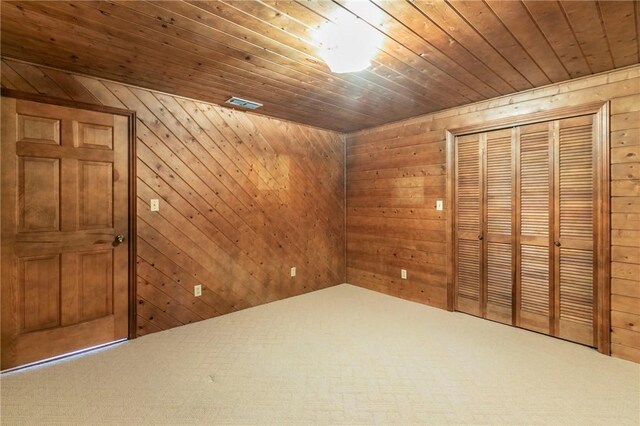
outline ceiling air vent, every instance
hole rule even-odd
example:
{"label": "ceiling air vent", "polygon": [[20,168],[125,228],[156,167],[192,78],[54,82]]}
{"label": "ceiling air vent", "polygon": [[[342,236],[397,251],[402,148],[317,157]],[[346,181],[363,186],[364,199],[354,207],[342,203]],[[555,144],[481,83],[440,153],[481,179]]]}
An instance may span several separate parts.
{"label": "ceiling air vent", "polygon": [[236,106],[253,110],[259,108],[263,106],[263,104],[253,101],[251,101],[236,97],[232,97],[225,102],[227,103]]}

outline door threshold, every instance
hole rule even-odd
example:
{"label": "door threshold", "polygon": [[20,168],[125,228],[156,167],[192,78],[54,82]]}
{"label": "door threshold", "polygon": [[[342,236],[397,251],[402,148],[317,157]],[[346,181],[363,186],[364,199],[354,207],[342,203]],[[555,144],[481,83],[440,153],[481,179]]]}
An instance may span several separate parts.
{"label": "door threshold", "polygon": [[49,365],[59,361],[66,360],[66,359],[91,353],[114,346],[121,344],[129,340],[128,338],[123,338],[118,340],[78,350],[37,361],[0,371],[0,374],[10,373],[20,371],[45,365]]}

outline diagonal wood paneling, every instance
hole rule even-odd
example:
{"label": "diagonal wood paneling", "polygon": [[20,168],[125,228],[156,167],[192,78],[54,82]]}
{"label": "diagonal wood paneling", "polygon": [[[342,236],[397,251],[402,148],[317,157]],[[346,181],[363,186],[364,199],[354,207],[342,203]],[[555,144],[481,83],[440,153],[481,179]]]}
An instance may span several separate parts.
{"label": "diagonal wood paneling", "polygon": [[[350,134],[347,139],[347,279],[350,283],[446,309],[447,283],[445,250],[446,210],[452,201],[446,198],[445,130],[535,112],[596,102],[610,101],[611,187],[611,343],[613,356],[640,362],[640,217],[640,65],[628,68],[499,98]],[[445,211],[435,211],[436,199],[445,200]],[[400,280],[400,269],[408,269],[408,280]]]}
{"label": "diagonal wood paneling", "polygon": [[[67,99],[134,110],[137,114],[138,305],[138,334],[142,335],[344,282],[344,139],[336,133],[223,108],[207,103],[16,61],[5,59],[1,63],[2,87]],[[149,202],[153,197],[161,200],[160,212],[149,211]],[[203,284],[203,297],[193,297],[193,287],[197,284]],[[290,266],[297,266],[297,278],[290,278]]]}
{"label": "diagonal wood paneling", "polygon": [[[639,21],[640,5],[637,1],[503,0],[472,1],[462,0],[374,0],[367,2],[350,0],[128,1],[5,1],[1,2],[2,50],[5,56],[79,72],[221,104],[232,95],[261,101],[264,114],[339,131],[352,131],[515,92],[638,63],[640,51]],[[317,29],[347,16],[357,16],[385,38],[368,70],[351,74],[332,74],[318,55]]]}

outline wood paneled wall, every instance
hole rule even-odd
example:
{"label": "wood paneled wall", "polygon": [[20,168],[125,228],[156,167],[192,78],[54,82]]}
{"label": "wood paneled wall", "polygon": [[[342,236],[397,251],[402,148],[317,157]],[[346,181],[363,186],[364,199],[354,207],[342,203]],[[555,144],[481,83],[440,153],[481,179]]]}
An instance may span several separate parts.
{"label": "wood paneled wall", "polygon": [[[137,112],[137,247],[138,336],[345,282],[344,203],[344,138],[340,134],[117,83],[6,59],[1,62],[1,87],[65,99],[132,110]],[[160,212],[150,212],[149,205],[151,198],[160,199]],[[194,284],[203,284],[203,296],[193,297]],[[290,278],[291,266],[297,266],[297,277]]]}
{"label": "wood paneled wall", "polygon": [[[611,259],[611,287],[612,355],[640,362],[640,65],[631,67],[435,113],[351,134],[347,138],[347,281],[364,287],[446,309],[446,211],[451,200],[446,199],[446,173],[445,130],[531,113],[601,101],[611,100],[611,212],[612,236]],[[445,200],[445,211],[435,211],[437,199]],[[400,268],[408,269],[408,280],[400,280]]]}

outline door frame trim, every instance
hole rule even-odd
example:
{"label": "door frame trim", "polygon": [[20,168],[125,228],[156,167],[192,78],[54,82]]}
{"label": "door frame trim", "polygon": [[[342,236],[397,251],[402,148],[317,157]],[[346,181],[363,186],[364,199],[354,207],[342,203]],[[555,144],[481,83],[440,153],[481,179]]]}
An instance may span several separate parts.
{"label": "door frame trim", "polygon": [[599,142],[596,147],[598,184],[595,200],[598,207],[598,216],[595,228],[595,246],[597,270],[595,302],[597,306],[596,346],[598,351],[609,356],[611,352],[611,308],[610,304],[611,278],[610,252],[611,248],[610,213],[610,126],[610,100],[598,102],[569,107],[564,107],[526,114],[516,117],[509,117],[456,128],[446,129],[446,195],[449,205],[446,216],[447,227],[446,240],[447,309],[454,312],[455,288],[455,240],[456,234],[455,177],[456,173],[455,152],[455,138],[464,135],[578,116],[595,114],[594,122]]}
{"label": "door frame trim", "polygon": [[52,97],[44,95],[24,92],[10,89],[2,88],[0,92],[1,96],[23,100],[93,111],[128,117],[128,167],[129,171],[128,194],[128,225],[129,229],[128,248],[129,252],[128,259],[129,263],[128,278],[128,317],[128,339],[136,338],[137,318],[137,274],[136,270],[137,252],[137,205],[136,200],[137,192],[136,183],[137,179],[136,166],[136,126],[137,120],[135,111],[108,106],[88,103]]}

